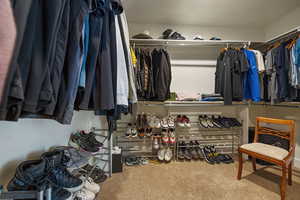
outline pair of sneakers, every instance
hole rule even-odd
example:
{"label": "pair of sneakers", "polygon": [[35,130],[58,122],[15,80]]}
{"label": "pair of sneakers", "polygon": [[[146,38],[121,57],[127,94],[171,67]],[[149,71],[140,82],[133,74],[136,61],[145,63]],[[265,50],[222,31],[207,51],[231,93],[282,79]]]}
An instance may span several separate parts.
{"label": "pair of sneakers", "polygon": [[153,128],[161,128],[161,124],[160,121],[161,121],[157,116],[151,115],[149,116],[148,114],[147,119],[148,125]]}
{"label": "pair of sneakers", "polygon": [[161,128],[166,129],[171,128],[175,128],[175,118],[173,116],[170,116],[163,118],[160,123],[161,124]]}
{"label": "pair of sneakers", "polygon": [[169,128],[171,129],[163,129],[162,132],[162,142],[165,144],[174,144],[176,142],[176,138],[175,133],[173,128]]}
{"label": "pair of sneakers", "polygon": [[128,123],[128,127],[126,132],[125,135],[126,138],[134,138],[138,136],[136,126],[134,125],[133,127],[131,123]]}
{"label": "pair of sneakers", "polygon": [[185,115],[178,115],[176,120],[177,124],[179,127],[183,127],[190,128],[191,126],[190,119]]}
{"label": "pair of sneakers", "polygon": [[100,191],[100,185],[96,184],[93,180],[93,179],[89,177],[81,176],[82,181],[84,181],[84,187],[79,191],[75,193],[74,194],[74,200],[78,199],[79,200],[94,200],[96,197],[97,193],[101,192]]}
{"label": "pair of sneakers", "polygon": [[158,151],[158,155],[157,155],[159,160],[162,161],[170,162],[171,161],[173,157],[173,153],[171,149],[169,147],[165,148],[164,147]]}

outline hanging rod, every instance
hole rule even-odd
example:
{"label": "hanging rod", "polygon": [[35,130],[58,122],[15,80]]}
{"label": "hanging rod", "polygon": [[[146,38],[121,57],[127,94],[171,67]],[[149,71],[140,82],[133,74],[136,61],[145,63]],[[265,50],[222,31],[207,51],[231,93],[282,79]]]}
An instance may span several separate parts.
{"label": "hanging rod", "polygon": [[278,35],[265,42],[264,46],[265,45],[268,45],[281,40],[284,39],[286,39],[290,37],[300,33],[300,27],[297,27],[289,31]]}
{"label": "hanging rod", "polygon": [[237,40],[174,40],[156,39],[131,39],[130,42],[135,46],[173,46],[177,47],[194,46],[213,47],[220,47],[220,46],[224,47],[229,46],[246,45],[250,46],[252,43],[256,43],[260,44],[262,42],[256,42]]}

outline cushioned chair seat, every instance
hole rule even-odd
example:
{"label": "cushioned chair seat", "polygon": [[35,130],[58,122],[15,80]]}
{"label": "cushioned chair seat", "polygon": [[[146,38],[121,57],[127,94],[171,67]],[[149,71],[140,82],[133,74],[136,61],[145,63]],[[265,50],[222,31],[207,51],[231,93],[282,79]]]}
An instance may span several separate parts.
{"label": "cushioned chair seat", "polygon": [[288,151],[282,148],[281,148],[271,145],[260,143],[252,143],[248,144],[245,144],[240,147],[240,148],[257,153],[263,155],[268,156],[275,159],[279,160],[283,160],[288,154]]}

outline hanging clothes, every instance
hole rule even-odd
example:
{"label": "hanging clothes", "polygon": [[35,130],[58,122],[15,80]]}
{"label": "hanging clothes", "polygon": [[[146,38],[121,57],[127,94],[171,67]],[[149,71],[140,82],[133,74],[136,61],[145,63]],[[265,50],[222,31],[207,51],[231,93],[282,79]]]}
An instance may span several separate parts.
{"label": "hanging clothes", "polygon": [[224,99],[224,105],[231,105],[233,100],[237,101],[241,101],[243,98],[243,80],[245,73],[249,70],[249,65],[246,57],[243,52],[236,49],[230,48],[222,52],[221,52],[217,60],[216,70],[215,75],[215,93],[219,93]]}
{"label": "hanging clothes", "polygon": [[170,98],[170,87],[172,79],[171,65],[170,61],[170,57],[167,51],[163,49],[152,49],[154,50],[140,48],[136,48],[134,52],[131,52],[133,60],[132,62],[135,63],[136,61],[136,68],[135,72],[136,80],[136,86],[138,98],[140,100],[164,101]]}
{"label": "hanging clothes", "polygon": [[242,50],[245,55],[247,59],[249,68],[244,77],[243,84],[243,98],[247,100],[251,99],[251,100],[255,102],[259,102],[261,97],[260,86],[259,71],[258,73],[257,61],[256,56],[254,52],[246,49],[244,49]]}
{"label": "hanging clothes", "polygon": [[129,40],[127,23],[125,15],[120,16],[124,10],[120,0],[53,0],[49,1],[31,0],[26,1],[20,0],[13,0],[13,9],[19,32],[12,62],[12,72],[8,79],[5,95],[0,106],[0,120],[17,120],[20,116],[24,117],[28,116],[38,118],[45,117],[54,119],[63,124],[70,124],[72,119],[74,109],[94,110],[96,114],[105,114],[111,126],[119,117],[121,113],[127,111],[130,99],[131,103],[136,103],[133,67],[129,46]]}

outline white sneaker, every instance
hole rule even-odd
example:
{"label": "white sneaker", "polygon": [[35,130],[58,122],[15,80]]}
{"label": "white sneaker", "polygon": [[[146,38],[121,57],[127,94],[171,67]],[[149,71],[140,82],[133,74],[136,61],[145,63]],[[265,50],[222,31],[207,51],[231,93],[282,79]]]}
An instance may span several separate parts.
{"label": "white sneaker", "polygon": [[95,193],[93,194],[97,194],[100,190],[100,185],[96,184],[93,180],[92,178],[88,177],[85,182],[84,187],[86,189],[89,191]]}
{"label": "white sneaker", "polygon": [[96,195],[92,192],[91,192],[86,189],[81,189],[81,190],[75,193],[74,196],[76,200],[76,197],[82,200],[94,200]]}
{"label": "white sneaker", "polygon": [[172,150],[169,148],[165,151],[165,153],[164,157],[165,161],[170,162],[172,160],[173,154]]}

